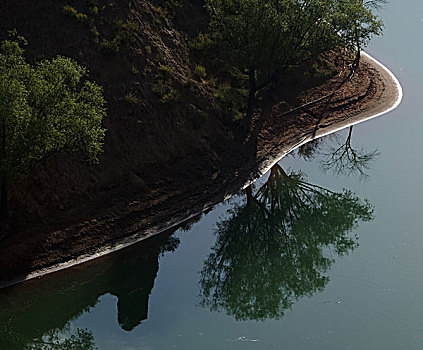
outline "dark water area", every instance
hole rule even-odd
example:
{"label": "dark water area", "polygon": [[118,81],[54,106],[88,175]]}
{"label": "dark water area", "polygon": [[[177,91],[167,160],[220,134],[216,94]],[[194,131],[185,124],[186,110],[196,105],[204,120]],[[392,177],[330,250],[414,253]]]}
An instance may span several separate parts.
{"label": "dark water area", "polygon": [[212,349],[423,349],[423,221],[422,210],[423,186],[421,181],[423,174],[420,97],[423,93],[422,47],[415,42],[423,30],[423,3],[418,0],[403,2],[392,0],[380,13],[385,22],[385,36],[374,40],[367,51],[389,67],[400,80],[404,89],[404,101],[398,108],[386,115],[307,144],[282,160],[251,187],[180,228],[92,262],[0,291],[0,349]]}
{"label": "dark water area", "polygon": [[367,200],[346,189],[333,190],[316,184],[300,168],[295,169],[284,163],[316,162],[323,173],[366,180],[372,163],[379,155],[378,151],[355,148],[352,129],[311,142],[278,163],[261,179],[238,195],[209,212],[187,222],[175,232],[169,232],[127,249],[80,266],[0,291],[1,302],[0,330],[5,348],[42,349],[74,347],[88,349],[97,346],[101,349],[164,348],[179,347],[232,348],[247,345],[259,348],[277,346],[277,338],[268,343],[264,324],[281,322],[291,313],[296,303],[322,293],[331,281],[330,272],[336,261],[354,252],[360,246],[357,231],[361,223],[371,223],[374,218],[374,206]]}

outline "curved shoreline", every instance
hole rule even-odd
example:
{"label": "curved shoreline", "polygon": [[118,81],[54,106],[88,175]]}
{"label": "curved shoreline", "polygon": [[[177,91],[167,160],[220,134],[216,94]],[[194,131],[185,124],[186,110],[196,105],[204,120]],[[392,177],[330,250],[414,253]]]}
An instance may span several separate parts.
{"label": "curved shoreline", "polygon": [[[268,158],[266,158],[258,164],[257,172],[254,178],[246,182],[242,188],[246,187],[269,170],[275,164],[282,158],[295,149],[308,142],[370,119],[376,118],[393,110],[401,103],[403,96],[403,91],[401,85],[398,80],[390,70],[374,58],[363,52],[363,59],[370,63],[380,75],[382,81],[385,85],[385,89],[383,93],[384,98],[378,101],[367,110],[362,111],[351,117],[318,129],[316,133],[310,132],[298,135],[297,142],[278,149],[277,153],[270,153]],[[182,223],[200,214],[205,210],[219,203],[210,202],[204,205],[202,210],[186,217],[176,222],[170,222],[166,223],[159,229],[151,229],[136,233],[119,241],[119,243],[106,245],[93,254],[88,254],[82,255],[77,258],[42,269],[36,270],[24,276],[19,277],[0,284],[0,288],[11,286],[32,279],[72,267],[87,262],[128,247],[132,245],[176,227]]]}
{"label": "curved shoreline", "polygon": [[[399,81],[393,73],[383,64],[365,52],[362,52],[362,58],[376,66],[384,81],[391,80],[393,84],[387,86],[387,90],[396,89],[396,97],[391,104],[387,103],[389,99],[375,106],[368,111],[362,112],[352,117],[338,123],[333,124],[324,128],[319,128],[315,134],[303,135],[300,141],[294,146],[281,150],[280,155],[276,157],[272,157],[262,163],[259,167],[259,176],[263,175],[281,159],[297,148],[311,141],[328,135],[349,127],[380,116],[390,112],[398,107],[403,98],[403,90]],[[256,180],[251,180],[244,185],[245,188]],[[388,91],[388,94],[392,94],[394,91]]]}

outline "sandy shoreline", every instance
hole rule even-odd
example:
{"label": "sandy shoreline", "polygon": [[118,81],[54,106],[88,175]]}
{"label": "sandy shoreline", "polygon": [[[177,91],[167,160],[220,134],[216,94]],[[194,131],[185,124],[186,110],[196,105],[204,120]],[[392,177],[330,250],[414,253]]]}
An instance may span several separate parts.
{"label": "sandy shoreline", "polygon": [[[288,145],[280,150],[279,155],[271,157],[262,163],[259,168],[259,177],[264,174],[275,164],[282,158],[297,148],[312,140],[323,137],[349,127],[385,114],[395,109],[401,103],[403,96],[403,90],[399,81],[389,69],[377,60],[365,52],[362,52],[362,61],[374,65],[377,69],[384,84],[385,88],[383,94],[383,98],[378,100],[368,108],[345,120],[332,123],[324,127],[320,127],[315,134],[310,132],[298,138],[298,143],[293,145]],[[255,180],[245,183],[245,187]]]}
{"label": "sandy shoreline", "polygon": [[[355,124],[377,117],[390,111],[397,107],[401,101],[403,94],[401,86],[397,79],[386,67],[370,56],[363,53],[363,63],[367,63],[377,71],[383,91],[380,91],[380,95],[362,109],[353,115],[341,120],[334,120],[320,125],[319,129],[315,132],[308,130],[300,132],[282,145],[273,145],[268,151],[265,156],[257,160],[257,166],[249,180],[244,181],[244,188],[263,174],[273,165],[287,154],[296,148],[316,138],[322,137]],[[176,227],[186,220],[196,216],[205,210],[220,202],[222,197],[215,199],[212,194],[209,202],[201,205],[201,208],[197,208],[179,219],[172,218],[165,222],[155,225],[149,229],[135,232],[134,234],[104,246],[97,250],[62,263],[53,265],[43,269],[39,269],[20,277],[0,283],[0,288],[12,285],[71,267],[100,257],[122,249],[155,235]]]}

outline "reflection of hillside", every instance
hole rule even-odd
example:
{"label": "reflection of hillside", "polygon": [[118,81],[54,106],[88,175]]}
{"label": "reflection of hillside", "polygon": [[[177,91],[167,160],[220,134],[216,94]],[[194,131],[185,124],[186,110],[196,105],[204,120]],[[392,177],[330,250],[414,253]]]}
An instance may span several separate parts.
{"label": "reflection of hillside", "polygon": [[27,286],[19,286],[0,291],[0,349],[19,349],[34,339],[40,339],[45,334],[66,328],[70,321],[76,318],[97,304],[99,296],[109,293],[117,297],[118,321],[122,329],[130,331],[148,317],[148,301],[158,269],[158,262],[159,254],[166,250],[174,250],[179,242],[174,238],[167,236],[163,236],[143,242],[142,247],[134,247],[111,255],[83,266],[72,269],[72,273],[68,275],[66,270],[60,273],[45,277],[42,283],[28,282]]}
{"label": "reflection of hillside", "polygon": [[357,247],[357,239],[351,232],[359,222],[372,220],[373,210],[367,201],[362,201],[350,192],[335,193],[323,188],[306,182],[302,173],[286,174],[278,164],[271,169],[268,181],[253,195],[251,189],[247,189],[247,197],[245,203],[230,210],[230,217],[217,224],[217,238],[213,251],[205,262],[201,275],[201,305],[214,310],[224,310],[238,320],[280,318],[289,307],[300,297],[309,296],[325,287],[329,280],[325,274],[334,261],[333,255],[343,255]]}

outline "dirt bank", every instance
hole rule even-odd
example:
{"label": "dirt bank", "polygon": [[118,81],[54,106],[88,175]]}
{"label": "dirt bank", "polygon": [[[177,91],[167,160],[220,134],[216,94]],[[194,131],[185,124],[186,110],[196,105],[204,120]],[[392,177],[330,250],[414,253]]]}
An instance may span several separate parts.
{"label": "dirt bank", "polygon": [[237,147],[235,143],[224,146],[236,148],[238,155],[232,161],[211,174],[206,171],[204,177],[193,180],[189,177],[185,177],[191,167],[199,167],[203,165],[188,162],[185,169],[175,169],[175,176],[167,182],[163,183],[152,198],[146,198],[141,193],[131,193],[125,201],[111,202],[110,206],[100,207],[89,219],[55,230],[43,230],[44,225],[38,224],[14,234],[10,239],[4,240],[0,252],[0,278],[4,284],[16,282],[79,263],[124,247],[176,225],[182,221],[193,216],[228,197],[259,176],[281,157],[293,149],[313,138],[322,136],[347,126],[378,115],[393,108],[400,102],[402,95],[401,87],[394,77],[382,66],[365,56],[362,61],[361,66],[352,79],[328,101],[300,109],[294,107],[314,100],[329,93],[338,85],[340,77],[334,77],[324,84],[305,90],[290,105],[286,100],[270,104],[261,114],[256,116],[248,137],[242,146]]}

